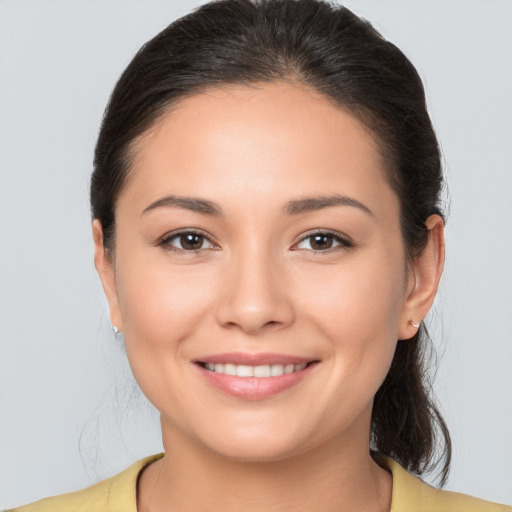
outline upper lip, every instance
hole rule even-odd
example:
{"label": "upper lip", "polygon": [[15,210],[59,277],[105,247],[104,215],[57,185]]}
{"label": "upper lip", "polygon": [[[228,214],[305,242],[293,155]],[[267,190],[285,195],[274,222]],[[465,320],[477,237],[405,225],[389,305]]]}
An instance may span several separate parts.
{"label": "upper lip", "polygon": [[253,366],[268,365],[282,365],[293,364],[295,365],[317,361],[317,359],[274,353],[256,353],[232,352],[230,353],[224,353],[209,355],[203,357],[199,357],[193,361],[197,363],[228,364]]}

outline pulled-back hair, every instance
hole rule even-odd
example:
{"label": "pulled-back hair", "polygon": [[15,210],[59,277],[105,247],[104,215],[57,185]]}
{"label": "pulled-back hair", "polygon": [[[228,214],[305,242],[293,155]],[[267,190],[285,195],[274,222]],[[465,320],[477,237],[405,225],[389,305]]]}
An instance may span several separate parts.
{"label": "pulled-back hair", "polygon": [[[254,84],[277,81],[294,81],[316,90],[365,124],[378,142],[389,182],[400,200],[401,228],[409,260],[421,253],[429,237],[425,222],[431,214],[441,214],[439,200],[443,179],[438,144],[427,112],[423,87],[415,68],[398,48],[383,38],[369,23],[342,6],[316,0],[221,0],[208,3],[171,24],[140,49],[116,84],[105,113],[96,148],[91,186],[92,216],[101,222],[106,250],[110,253],[115,248],[115,209],[117,198],[129,178],[133,144],[175,103],[187,96],[225,84]],[[450,464],[451,446],[448,429],[433,400],[429,378],[428,335],[423,325],[412,339],[399,342],[388,375],[374,398],[371,431],[371,450],[377,461],[381,455],[391,456],[407,469],[421,475],[440,465],[441,483],[446,480]]]}

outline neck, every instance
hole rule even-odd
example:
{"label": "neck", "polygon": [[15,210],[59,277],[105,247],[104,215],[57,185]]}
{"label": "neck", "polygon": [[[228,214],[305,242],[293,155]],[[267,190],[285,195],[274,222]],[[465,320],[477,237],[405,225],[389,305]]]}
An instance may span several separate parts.
{"label": "neck", "polygon": [[215,511],[231,512],[243,510],[248,512],[265,510],[271,512],[294,510],[298,512],[315,511],[319,512],[335,510],[339,512],[389,512],[391,500],[391,475],[375,463],[369,455],[368,444],[355,443],[345,444],[342,440],[334,439],[312,450],[279,460],[260,462],[243,462],[225,458],[193,442],[175,432],[163,428],[166,456],[152,464],[140,476],[138,488],[138,511],[143,512],[160,512],[171,510],[176,512]]}

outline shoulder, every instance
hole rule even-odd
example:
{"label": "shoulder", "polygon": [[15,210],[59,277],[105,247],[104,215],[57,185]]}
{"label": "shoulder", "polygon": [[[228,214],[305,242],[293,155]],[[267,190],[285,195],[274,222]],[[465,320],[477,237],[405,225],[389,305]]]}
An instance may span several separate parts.
{"label": "shoulder", "polygon": [[116,512],[120,511],[127,512],[136,512],[136,486],[138,476],[142,469],[154,461],[163,456],[163,453],[140,460],[119,474],[84,489],[77,491],[43,499],[28,505],[13,509],[5,512]]}
{"label": "shoulder", "polygon": [[500,505],[459,493],[437,489],[431,486],[409,473],[396,462],[387,457],[386,464],[393,476],[392,505],[390,512],[502,512],[512,512],[512,506]]}

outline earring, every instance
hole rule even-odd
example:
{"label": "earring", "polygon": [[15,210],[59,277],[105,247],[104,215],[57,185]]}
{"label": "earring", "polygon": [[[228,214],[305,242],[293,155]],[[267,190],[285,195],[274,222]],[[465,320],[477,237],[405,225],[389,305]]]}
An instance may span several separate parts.
{"label": "earring", "polygon": [[409,320],[409,322],[408,322],[411,326],[415,328],[419,328],[421,323],[421,321],[420,321],[417,323],[414,322],[414,320]]}
{"label": "earring", "polygon": [[115,335],[117,335],[119,332],[119,330],[117,326],[111,325],[112,330]]}

